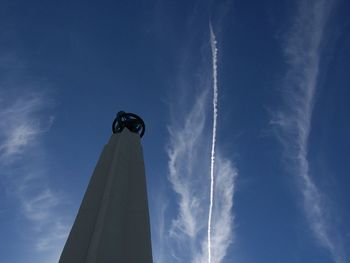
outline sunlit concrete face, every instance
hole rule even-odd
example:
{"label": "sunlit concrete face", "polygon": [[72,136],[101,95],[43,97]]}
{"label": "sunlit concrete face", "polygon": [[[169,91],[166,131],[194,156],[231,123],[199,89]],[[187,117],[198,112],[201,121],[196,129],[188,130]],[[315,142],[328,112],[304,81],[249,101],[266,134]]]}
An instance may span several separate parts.
{"label": "sunlit concrete face", "polygon": [[75,221],[60,258],[60,263],[115,263],[119,262],[132,263],[145,263],[152,262],[152,255],[148,206],[143,156],[139,135],[124,129],[123,133],[112,134],[108,143],[104,148],[90,181]]}

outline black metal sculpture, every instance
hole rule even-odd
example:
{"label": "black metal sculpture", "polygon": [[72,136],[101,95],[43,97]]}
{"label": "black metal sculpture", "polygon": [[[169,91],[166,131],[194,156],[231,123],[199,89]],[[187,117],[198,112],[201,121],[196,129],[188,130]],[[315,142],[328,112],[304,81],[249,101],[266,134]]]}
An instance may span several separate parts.
{"label": "black metal sculpture", "polygon": [[118,133],[122,132],[125,127],[129,129],[131,132],[138,133],[142,139],[145,132],[145,126],[144,122],[138,115],[131,113],[127,113],[123,111],[119,111],[116,116],[114,120],[112,125],[112,129],[113,133]]}

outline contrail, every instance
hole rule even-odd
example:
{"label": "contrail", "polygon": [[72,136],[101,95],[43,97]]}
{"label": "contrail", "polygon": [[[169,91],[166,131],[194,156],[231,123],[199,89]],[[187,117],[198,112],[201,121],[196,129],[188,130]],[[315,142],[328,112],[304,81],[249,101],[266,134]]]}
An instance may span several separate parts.
{"label": "contrail", "polygon": [[214,190],[214,178],[215,154],[216,136],[217,122],[218,108],[217,110],[218,98],[217,72],[217,43],[216,39],[211,23],[209,23],[210,33],[210,37],[212,56],[212,61],[213,83],[213,122],[212,139],[211,156],[210,179],[210,201],[209,205],[208,226],[208,263],[211,263],[211,235],[212,213],[213,208]]}
{"label": "contrail", "polygon": [[[179,111],[184,113],[183,125],[177,121],[169,125],[169,144],[166,148],[168,156],[168,178],[178,198],[178,214],[169,221],[170,229],[159,240],[169,252],[164,255],[164,262],[219,263],[224,259],[230,245],[234,239],[233,223],[235,216],[232,212],[235,187],[235,179],[239,174],[233,162],[221,155],[216,143],[217,116],[218,110],[217,57],[217,52],[215,34],[210,24],[210,39],[213,64],[213,70],[210,63],[210,71],[213,71],[212,76],[213,80],[207,78],[207,71],[203,72],[203,79],[207,81],[204,86],[200,83],[200,92],[195,95],[194,101],[190,103],[188,109],[184,109],[183,105],[178,109],[172,114],[179,116]],[[209,106],[210,108],[213,102],[214,110],[213,127],[212,131],[213,135],[212,140],[208,140],[208,134],[205,129],[208,117],[207,112]],[[207,176],[208,168],[202,166],[203,160],[211,157],[210,166],[210,182],[202,184],[203,176]],[[179,83],[188,82],[188,76],[181,73]],[[214,86],[214,100],[208,104],[208,97]],[[210,184],[210,197],[206,190]],[[201,209],[208,205],[208,209]]]}

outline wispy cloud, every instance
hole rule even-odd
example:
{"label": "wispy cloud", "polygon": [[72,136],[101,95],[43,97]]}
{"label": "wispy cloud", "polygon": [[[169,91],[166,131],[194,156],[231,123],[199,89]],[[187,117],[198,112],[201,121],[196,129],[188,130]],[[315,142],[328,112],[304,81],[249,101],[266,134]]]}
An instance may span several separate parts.
{"label": "wispy cloud", "polygon": [[[232,162],[218,154],[216,158],[215,181],[215,199],[213,207],[213,220],[211,246],[212,249],[211,262],[218,263],[222,262],[227,253],[229,247],[234,239],[234,214],[232,210],[233,206],[233,198],[235,187],[235,180],[238,175],[238,173]],[[202,250],[197,252],[194,258],[193,262],[198,263],[208,262],[207,244],[207,240],[202,240]]]}
{"label": "wispy cloud", "polygon": [[194,240],[199,232],[206,223],[203,222],[199,223],[197,218],[203,218],[206,211],[202,206],[202,200],[204,197],[196,185],[201,185],[200,181],[207,178],[198,175],[195,165],[198,164],[198,160],[201,150],[199,146],[203,140],[202,135],[205,122],[206,92],[202,92],[197,99],[192,110],[187,115],[184,127],[169,127],[170,139],[170,145],[168,149],[169,162],[168,166],[169,170],[169,179],[172,184],[174,190],[179,196],[179,214],[176,220],[174,220],[171,232],[172,236],[177,236],[177,238],[183,238],[187,237]]}
{"label": "wispy cloud", "polygon": [[68,230],[64,222],[64,218],[58,214],[57,209],[62,205],[63,197],[49,186],[46,175],[47,169],[40,155],[45,153],[42,140],[52,125],[53,121],[53,117],[48,114],[50,106],[49,99],[44,93],[24,91],[13,96],[3,88],[1,91],[0,117],[2,121],[0,123],[0,155],[1,179],[6,185],[11,196],[18,200],[18,205],[20,212],[24,217],[28,224],[23,231],[31,233],[34,249],[41,253],[59,248],[62,242],[67,235]]}
{"label": "wispy cloud", "polygon": [[326,216],[329,212],[324,203],[324,195],[315,184],[314,177],[310,173],[308,157],[308,147],[314,101],[320,67],[321,46],[326,24],[328,19],[331,8],[331,1],[321,0],[322,1],[314,0],[310,1],[300,1],[294,25],[288,37],[285,52],[289,68],[286,77],[284,87],[286,103],[286,109],[282,112],[277,113],[272,123],[278,126],[280,131],[278,135],[284,146],[287,160],[293,173],[297,176],[299,189],[302,195],[304,206],[304,210],[310,226],[319,243],[331,253],[335,262],[344,262],[344,257],[341,246],[334,237],[333,226]]}
{"label": "wispy cloud", "polygon": [[2,107],[0,110],[0,116],[2,120],[0,125],[1,131],[0,136],[1,140],[0,149],[0,157],[2,162],[11,162],[15,158],[19,157],[29,145],[35,144],[39,134],[46,132],[50,127],[53,121],[53,117],[49,117],[44,123],[38,118],[32,117],[41,112],[42,108],[46,103],[43,99],[42,94],[34,93],[29,95],[24,95],[10,102],[4,97],[1,98],[2,102]]}
{"label": "wispy cloud", "polygon": [[[211,250],[210,262],[218,263],[222,261],[233,238],[233,216],[232,212],[234,188],[234,180],[237,174],[232,162],[222,157],[219,152],[215,159],[215,151],[216,121],[215,120],[212,140],[207,139],[211,137],[206,130],[207,114],[210,104],[208,100],[210,93],[210,84],[208,81],[196,97],[193,105],[187,113],[173,125],[169,126],[170,141],[168,149],[169,163],[169,179],[178,197],[178,213],[172,223],[170,230],[170,238],[175,242],[176,252],[172,252],[174,262],[193,262],[197,263],[208,262],[209,250]],[[211,28],[211,41],[213,45],[213,69],[214,97],[214,120],[217,116],[217,68],[215,39]],[[208,203],[211,210],[208,218]],[[216,179],[214,184],[214,174]],[[214,143],[214,151],[212,148]]]}

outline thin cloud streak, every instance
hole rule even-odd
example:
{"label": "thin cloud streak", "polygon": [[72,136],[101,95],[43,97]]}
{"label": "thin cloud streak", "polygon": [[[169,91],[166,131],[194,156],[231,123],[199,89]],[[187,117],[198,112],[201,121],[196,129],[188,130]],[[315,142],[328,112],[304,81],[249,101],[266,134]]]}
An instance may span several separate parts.
{"label": "thin cloud streak", "polygon": [[[208,212],[206,208],[211,199],[212,210],[210,234],[211,250],[211,263],[220,263],[226,255],[229,246],[234,238],[233,233],[233,222],[234,216],[232,210],[233,204],[234,184],[237,172],[232,162],[221,156],[218,150],[214,165],[210,149],[215,140],[208,141],[209,134],[206,130],[207,114],[209,109],[208,96],[211,90],[210,80],[207,80],[200,92],[195,96],[194,103],[188,113],[180,115],[186,118],[177,120],[175,124],[169,126],[169,144],[167,150],[169,160],[168,165],[169,172],[168,177],[174,191],[177,195],[178,205],[178,213],[172,221],[169,231],[169,238],[173,243],[169,243],[169,252],[172,256],[171,262],[186,262],[199,263],[208,262]],[[216,179],[215,183],[207,178],[215,174]],[[213,170],[208,171],[204,163],[209,163]],[[213,76],[217,74],[215,61]],[[215,123],[213,134],[216,134],[216,121]],[[213,102],[217,108],[217,97]],[[215,39],[211,38],[212,44]],[[210,200],[210,191],[212,195]]]}
{"label": "thin cloud streak", "polygon": [[2,121],[0,125],[1,130],[0,135],[1,142],[0,147],[0,161],[4,162],[6,161],[10,161],[22,154],[25,148],[32,143],[34,143],[38,135],[45,132],[50,128],[53,121],[53,116],[43,125],[38,119],[31,118],[32,115],[36,114],[45,103],[39,94],[32,94],[31,96],[18,98],[12,105],[0,109],[0,117]]}
{"label": "thin cloud streak", "polygon": [[215,157],[216,135],[217,126],[218,106],[217,108],[218,102],[218,97],[217,64],[217,52],[218,52],[216,44],[216,39],[211,23],[209,23],[210,33],[210,40],[212,55],[212,63],[213,85],[213,120],[212,137],[211,154],[210,177],[210,200],[208,218],[208,231],[207,229],[208,235],[208,263],[211,263],[211,235],[212,213],[213,208],[214,190],[214,184],[215,180],[214,175]]}
{"label": "thin cloud streak", "polygon": [[[216,177],[214,193],[215,191],[215,199],[213,207],[213,222],[211,244],[212,251],[211,260],[214,263],[220,263],[225,257],[229,247],[234,240],[234,219],[233,206],[235,186],[235,181],[238,175],[238,172],[232,162],[218,153],[216,157],[216,165],[215,171]],[[198,252],[194,258],[193,263],[200,263],[207,262],[208,258],[207,240],[202,240],[202,250]]]}
{"label": "thin cloud streak", "polygon": [[34,249],[41,253],[50,251],[59,248],[62,242],[67,235],[69,230],[64,223],[63,217],[57,214],[57,210],[62,204],[63,198],[48,185],[45,177],[46,169],[44,165],[41,161],[36,162],[36,153],[43,151],[41,138],[51,128],[54,118],[43,113],[49,108],[48,100],[42,93],[32,93],[26,92],[24,95],[17,97],[13,100],[3,93],[0,100],[5,101],[0,109],[0,116],[2,120],[0,127],[0,166],[2,169],[2,179],[6,184],[12,196],[18,200],[20,211],[29,224],[24,230],[32,232]]}
{"label": "thin cloud streak", "polygon": [[187,116],[184,127],[181,129],[172,127],[169,129],[170,137],[170,145],[167,152],[169,159],[168,165],[169,173],[169,179],[173,187],[173,189],[179,196],[179,214],[176,220],[173,221],[172,227],[170,233],[172,236],[184,239],[186,237],[194,240],[198,232],[203,226],[198,224],[198,218],[203,217],[200,207],[200,201],[201,197],[195,191],[194,186],[199,179],[195,171],[194,163],[198,161],[194,159],[199,153],[198,145],[200,144],[201,136],[204,128],[205,120],[205,114],[206,92],[199,96],[193,108]]}
{"label": "thin cloud streak", "polygon": [[285,49],[286,56],[289,67],[285,81],[286,103],[287,107],[283,112],[279,112],[271,122],[280,129],[278,136],[284,146],[287,160],[291,165],[290,169],[297,176],[299,189],[302,195],[305,213],[312,231],[320,244],[330,252],[335,263],[345,262],[341,246],[333,235],[332,228],[333,228],[326,215],[329,212],[323,202],[324,196],[317,187],[310,173],[308,158],[308,147],[314,101],[320,66],[320,56],[322,40],[324,33],[326,23],[328,19],[331,6],[330,1],[318,1],[314,0],[300,2],[295,23],[289,35]]}
{"label": "thin cloud streak", "polygon": [[212,238],[212,263],[220,263],[224,258],[230,245],[234,240],[233,229],[234,231],[234,213],[232,213],[233,203],[233,198],[235,187],[235,181],[238,174],[237,170],[231,161],[223,157],[218,154],[216,160],[216,179],[215,194],[214,215],[213,220],[214,222]]}

